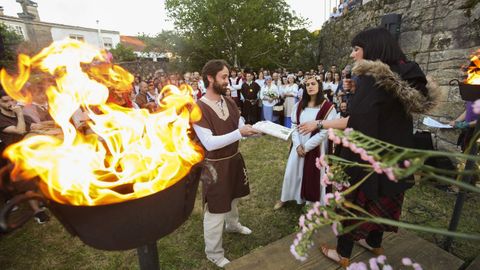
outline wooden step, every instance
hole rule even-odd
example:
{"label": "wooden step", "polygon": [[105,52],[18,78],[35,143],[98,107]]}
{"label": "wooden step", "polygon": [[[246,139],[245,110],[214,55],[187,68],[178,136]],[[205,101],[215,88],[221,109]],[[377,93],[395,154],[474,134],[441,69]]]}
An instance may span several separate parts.
{"label": "wooden step", "polygon": [[[276,241],[264,247],[256,249],[251,253],[231,262],[226,268],[228,270],[249,270],[256,269],[267,270],[296,269],[300,270],[309,269],[323,270],[338,269],[342,269],[323,255],[318,248],[322,243],[326,243],[333,247],[336,245],[336,238],[331,231],[330,227],[326,226],[319,231],[314,239],[315,245],[309,252],[308,259],[304,262],[297,261],[290,252],[290,245],[292,244],[295,234],[290,235]],[[415,235],[414,233],[401,230],[397,234],[393,233],[384,233],[383,247],[385,248],[388,262],[396,269],[400,267],[402,258],[408,257],[422,265],[423,269],[450,270],[458,269],[464,264],[462,260],[447,252],[435,245]],[[368,259],[375,256],[363,248],[356,245],[352,254],[352,261],[356,262],[361,261],[368,263]]]}

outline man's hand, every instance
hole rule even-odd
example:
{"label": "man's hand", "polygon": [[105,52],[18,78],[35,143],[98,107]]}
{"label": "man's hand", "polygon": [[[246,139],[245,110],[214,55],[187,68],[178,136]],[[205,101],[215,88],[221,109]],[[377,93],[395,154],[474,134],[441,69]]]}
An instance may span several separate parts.
{"label": "man's hand", "polygon": [[11,109],[16,115],[23,114],[23,110],[21,106],[15,105],[17,106],[13,106]]}
{"label": "man's hand", "polygon": [[306,153],[304,148],[303,145],[299,145],[296,149],[297,153],[300,157],[305,157]]}
{"label": "man's hand", "polygon": [[297,127],[299,131],[300,134],[305,135],[310,133],[316,130],[317,128],[317,122],[316,120],[312,120],[301,124]]}
{"label": "man's hand", "polygon": [[242,137],[247,137],[258,134],[261,134],[261,132],[260,132],[255,129],[250,125],[244,125],[243,127],[239,129],[240,133],[241,133]]}

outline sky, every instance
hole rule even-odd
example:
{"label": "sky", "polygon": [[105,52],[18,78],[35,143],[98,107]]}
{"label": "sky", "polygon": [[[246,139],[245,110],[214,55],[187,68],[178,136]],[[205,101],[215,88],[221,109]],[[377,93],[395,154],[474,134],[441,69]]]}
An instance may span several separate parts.
{"label": "sky", "polygon": [[[38,5],[39,16],[42,21],[56,23],[94,28],[119,31],[121,35],[135,35],[142,33],[153,35],[164,30],[170,30],[174,29],[173,22],[168,19],[164,6],[164,0],[80,0],[34,0]],[[337,1],[333,0],[286,0],[296,14],[308,19],[310,22],[308,29],[312,31],[320,28],[322,23],[325,19],[326,9],[330,10]],[[17,13],[21,12],[21,5],[14,0],[0,0],[0,6],[3,6],[5,15],[17,17]],[[99,22],[97,26],[97,19]]]}

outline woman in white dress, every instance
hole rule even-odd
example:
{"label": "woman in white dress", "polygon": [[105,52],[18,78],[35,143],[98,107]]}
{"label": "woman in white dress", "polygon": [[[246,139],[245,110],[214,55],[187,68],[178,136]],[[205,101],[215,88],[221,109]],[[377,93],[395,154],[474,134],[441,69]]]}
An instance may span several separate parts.
{"label": "woman in white dress", "polygon": [[285,85],[282,92],[282,96],[284,99],[284,116],[285,114],[284,121],[284,126],[290,128],[291,126],[291,117],[295,103],[295,97],[297,97],[298,93],[298,86],[295,82],[295,78],[293,74],[291,74],[287,76],[287,85]]}
{"label": "woman in white dress", "polygon": [[315,159],[322,154],[327,153],[328,144],[327,131],[323,129],[319,132],[302,135],[299,133],[296,127],[301,123],[314,120],[328,120],[337,118],[337,114],[333,104],[326,100],[322,93],[322,83],[311,76],[306,82],[306,89],[301,100],[295,105],[291,116],[293,129],[292,138],[293,145],[289,155],[285,172],[280,201],[276,203],[274,209],[276,210],[282,207],[285,202],[295,200],[297,204],[301,204],[305,201],[313,202],[318,201],[323,202],[323,197],[325,193],[325,187],[320,186],[320,180],[324,173],[324,170],[319,171],[315,165]]}
{"label": "woman in white dress", "polygon": [[258,78],[254,81],[262,88],[264,87],[266,83],[265,82],[265,78],[264,73],[263,71],[259,71],[258,76]]}
{"label": "woman in white dress", "polygon": [[268,76],[265,79],[266,85],[261,89],[260,94],[260,98],[262,101],[262,111],[264,120],[270,121],[273,122],[277,122],[278,118],[278,116],[274,116],[273,113],[273,106],[277,103],[278,103],[280,95],[278,88],[275,84],[272,83],[272,77]]}

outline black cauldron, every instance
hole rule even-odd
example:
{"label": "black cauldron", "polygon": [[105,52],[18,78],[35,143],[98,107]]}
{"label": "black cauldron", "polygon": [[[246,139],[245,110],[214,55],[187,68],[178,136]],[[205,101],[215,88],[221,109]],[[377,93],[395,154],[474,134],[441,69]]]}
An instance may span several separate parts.
{"label": "black cauldron", "polygon": [[474,101],[480,99],[480,85],[475,85],[467,84],[456,79],[454,79],[449,82],[449,84],[452,85],[452,86],[456,84],[459,86],[460,93],[462,100],[467,101]]}
{"label": "black cauldron", "polygon": [[[106,250],[125,250],[137,248],[151,243],[172,232],[185,222],[190,215],[193,209],[201,171],[201,166],[194,166],[188,175],[170,187],[154,194],[140,198],[119,203],[94,206],[78,206],[62,204],[49,200],[46,205],[67,230],[71,234],[78,237],[86,244],[97,249]],[[1,212],[0,220],[8,229],[7,220],[10,206],[6,205]],[[38,199],[39,194],[28,197],[20,197],[11,203],[17,203],[21,200]],[[17,228],[24,224],[16,224]]]}

